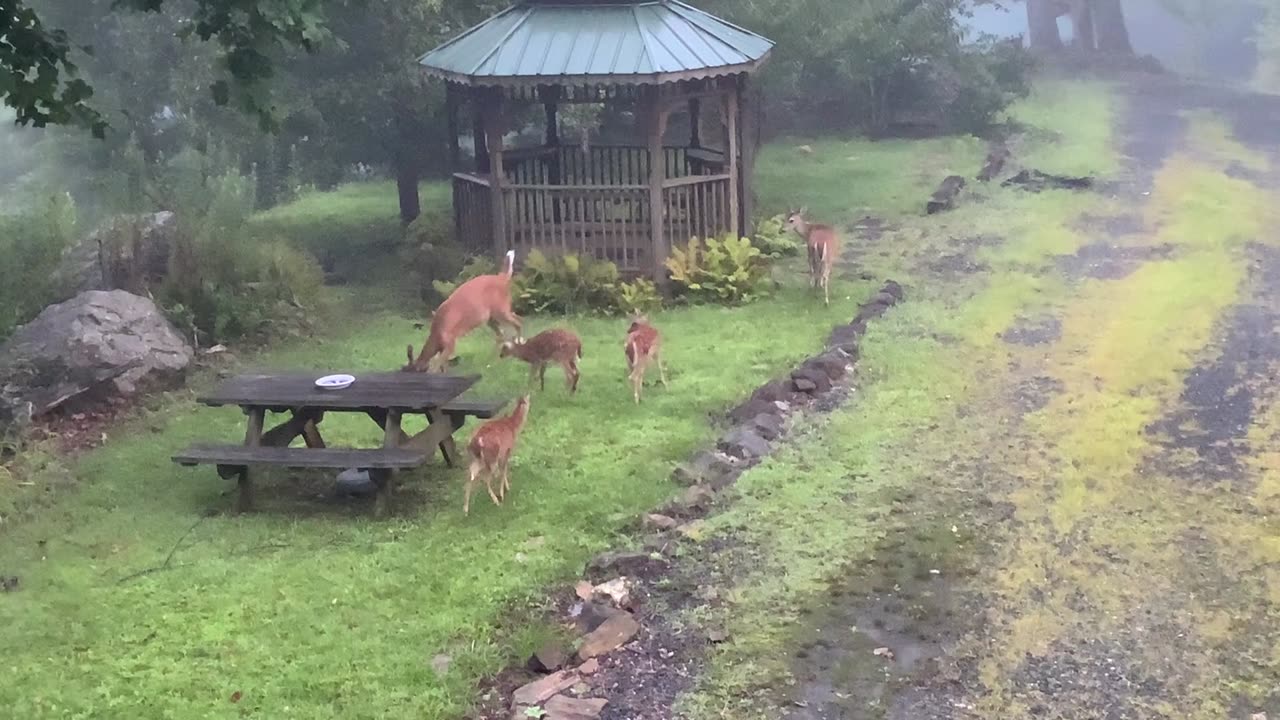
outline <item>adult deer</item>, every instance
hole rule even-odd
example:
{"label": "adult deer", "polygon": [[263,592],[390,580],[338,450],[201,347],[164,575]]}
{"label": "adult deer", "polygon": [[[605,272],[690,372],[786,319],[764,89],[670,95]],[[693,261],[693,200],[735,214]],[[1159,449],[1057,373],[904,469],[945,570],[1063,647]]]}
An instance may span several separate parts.
{"label": "adult deer", "polygon": [[805,217],[806,207],[788,214],[786,227],[804,238],[806,243],[810,274],[813,288],[821,287],[824,293],[824,302],[829,306],[829,281],[831,272],[839,252],[839,241],[835,230],[831,225],[810,223]]}
{"label": "adult deer", "polygon": [[498,343],[504,342],[501,323],[515,328],[518,338],[522,330],[522,322],[512,309],[510,286],[513,273],[514,251],[508,251],[504,271],[498,274],[477,276],[461,284],[434,312],[429,334],[418,357],[414,359],[412,344],[407,348],[408,362],[402,370],[420,372],[431,371],[434,363],[442,373],[453,354],[457,340],[487,322],[496,334]]}

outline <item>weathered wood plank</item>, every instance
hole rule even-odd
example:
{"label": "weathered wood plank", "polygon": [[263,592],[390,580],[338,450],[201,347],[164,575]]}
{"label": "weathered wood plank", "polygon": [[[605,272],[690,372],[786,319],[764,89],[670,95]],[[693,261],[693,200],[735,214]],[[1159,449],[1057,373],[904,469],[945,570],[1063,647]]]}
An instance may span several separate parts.
{"label": "weathered wood plank", "polygon": [[458,376],[423,373],[392,372],[387,373],[355,374],[357,380],[352,386],[341,390],[328,390],[315,387],[314,382],[318,375],[288,374],[262,374],[237,376],[226,381],[208,395],[197,398],[200,403],[214,406],[235,405],[246,407],[288,407],[321,410],[359,410],[369,407],[397,408],[409,412],[438,407],[456,398],[479,380],[478,376]]}
{"label": "weathered wood plank", "polygon": [[424,464],[429,456],[427,451],[409,447],[366,449],[334,448],[317,449],[307,448],[253,447],[233,445],[196,444],[171,457],[175,463],[186,466],[207,465],[268,465],[299,468],[345,469],[349,468],[372,469],[411,469]]}

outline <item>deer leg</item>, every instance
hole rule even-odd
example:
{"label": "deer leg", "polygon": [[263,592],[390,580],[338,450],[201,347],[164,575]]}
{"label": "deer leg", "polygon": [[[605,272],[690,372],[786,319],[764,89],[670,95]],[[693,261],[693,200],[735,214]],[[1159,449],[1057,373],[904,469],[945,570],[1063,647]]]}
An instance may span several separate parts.
{"label": "deer leg", "polygon": [[537,375],[537,366],[531,363],[527,385],[531,388],[533,384]]}
{"label": "deer leg", "polygon": [[514,328],[516,332],[517,337],[522,337],[522,321],[509,307],[494,311],[494,315],[496,319]]}
{"label": "deer leg", "polygon": [[469,501],[474,488],[477,482],[477,478],[481,470],[481,465],[480,460],[476,459],[471,462],[469,469],[469,476],[464,488],[464,515],[469,515]]}
{"label": "deer leg", "polygon": [[571,361],[565,365],[566,380],[570,394],[575,394],[577,389],[578,382],[580,374],[575,361]]}
{"label": "deer leg", "polygon": [[633,389],[633,397],[636,404],[640,404],[641,389],[643,382],[643,366],[638,362],[636,366],[632,372],[630,377]]}
{"label": "deer leg", "polygon": [[486,467],[485,482],[488,493],[495,505],[502,506],[502,501],[494,491],[493,482],[496,478],[500,482],[501,478],[497,477],[497,468],[492,466]]}
{"label": "deer leg", "polygon": [[546,364],[544,363],[538,366],[538,371],[540,387],[541,390],[545,390],[545,380]]}
{"label": "deer leg", "polygon": [[664,388],[668,386],[665,370],[665,365],[661,357],[660,353],[655,353],[655,359],[658,365],[660,373],[660,379]]}
{"label": "deer leg", "polygon": [[501,481],[499,495],[504,501],[506,492],[510,489],[509,468],[510,457],[501,461]]}

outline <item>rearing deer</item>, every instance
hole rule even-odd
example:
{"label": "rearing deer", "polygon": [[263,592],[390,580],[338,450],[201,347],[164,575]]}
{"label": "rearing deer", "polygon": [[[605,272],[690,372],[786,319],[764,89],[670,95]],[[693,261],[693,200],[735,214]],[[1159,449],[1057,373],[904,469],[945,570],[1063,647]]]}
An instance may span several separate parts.
{"label": "rearing deer", "polygon": [[504,339],[500,323],[514,327],[519,338],[522,328],[522,322],[512,309],[510,286],[513,273],[514,251],[509,251],[506,256],[506,267],[502,273],[475,277],[460,285],[434,312],[429,334],[418,357],[414,360],[412,344],[407,349],[408,363],[402,369],[406,371],[432,371],[433,360],[438,360],[439,371],[444,371],[459,339],[483,324],[488,323],[501,343]]}
{"label": "rearing deer", "polygon": [[809,267],[813,288],[821,287],[824,293],[824,302],[829,306],[829,281],[831,272],[839,253],[839,240],[834,228],[829,225],[811,223],[804,217],[808,209],[803,208],[787,215],[786,227],[804,238],[806,242]]}

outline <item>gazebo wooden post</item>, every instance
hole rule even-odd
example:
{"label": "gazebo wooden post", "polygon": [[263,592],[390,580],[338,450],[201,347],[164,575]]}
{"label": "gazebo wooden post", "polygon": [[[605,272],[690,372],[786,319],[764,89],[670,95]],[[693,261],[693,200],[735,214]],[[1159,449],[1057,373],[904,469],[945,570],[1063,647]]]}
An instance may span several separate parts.
{"label": "gazebo wooden post", "polygon": [[474,145],[475,172],[481,175],[489,173],[490,165],[484,118],[484,88],[473,88],[469,91],[472,120],[472,134]]}
{"label": "gazebo wooden post", "polygon": [[759,128],[759,121],[756,104],[753,100],[754,91],[746,74],[738,77],[737,95],[740,112],[739,124],[741,164],[739,170],[741,181],[738,187],[740,194],[740,223],[746,233],[752,232],[755,202],[753,183],[755,159]]}
{"label": "gazebo wooden post", "polygon": [[734,237],[740,237],[739,197],[738,193],[740,173],[738,151],[738,118],[740,97],[736,83],[730,83],[722,97],[725,106],[726,128],[726,150],[730,188],[728,193],[730,230]]}
{"label": "gazebo wooden post", "polygon": [[505,209],[505,172],[503,162],[503,137],[505,131],[503,94],[499,88],[486,88],[482,91],[481,113],[489,160],[489,174],[491,198],[492,224],[494,236],[494,246],[499,258],[511,248],[512,243],[507,231],[507,215]]}
{"label": "gazebo wooden post", "polygon": [[[553,86],[540,86],[538,92],[539,98],[543,101],[546,126],[544,140],[544,145],[552,151],[547,160],[548,182],[552,185],[561,185],[561,176],[560,157],[559,148],[560,144],[558,118],[558,105],[561,98],[561,88],[558,84]],[[562,221],[560,204],[558,200],[552,199],[552,221],[558,224]]]}
{"label": "gazebo wooden post", "polygon": [[665,262],[670,253],[667,237],[664,228],[665,209],[663,184],[666,176],[664,144],[663,143],[669,109],[658,86],[647,86],[643,95],[648,121],[649,185],[650,225],[653,282],[661,288],[666,288],[668,284]]}
{"label": "gazebo wooden post", "polygon": [[445,85],[446,96],[445,96],[449,150],[450,173],[461,171],[460,158],[459,133],[459,108],[458,87],[453,83],[448,81]]}
{"label": "gazebo wooden post", "polygon": [[697,98],[693,98],[688,101],[688,111],[690,123],[690,131],[689,146],[693,149],[698,149],[702,147],[701,136],[701,101]]}

